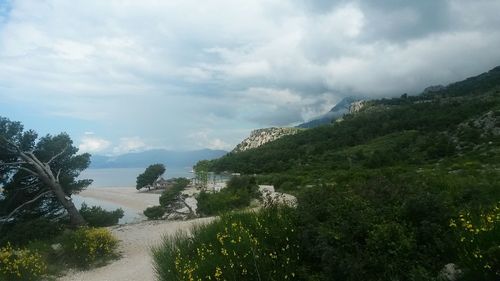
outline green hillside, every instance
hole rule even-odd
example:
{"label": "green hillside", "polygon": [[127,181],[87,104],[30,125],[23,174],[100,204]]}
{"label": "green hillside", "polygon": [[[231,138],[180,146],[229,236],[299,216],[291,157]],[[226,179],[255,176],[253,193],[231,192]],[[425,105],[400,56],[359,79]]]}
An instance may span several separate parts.
{"label": "green hillside", "polygon": [[448,265],[457,280],[499,280],[500,276],[500,66],[488,72],[450,85],[439,91],[420,95],[370,101],[358,114],[345,116],[342,121],[301,132],[244,152],[228,154],[222,158],[202,163],[214,171],[230,171],[256,175],[255,179],[260,184],[272,184],[280,190],[297,195],[298,202],[295,214],[300,246],[300,280],[445,280],[443,270]]}
{"label": "green hillside", "polygon": [[476,161],[492,163],[499,163],[498,159],[499,135],[494,135],[493,128],[499,126],[498,122],[500,113],[500,66],[487,73],[452,84],[441,91],[423,95],[370,101],[360,113],[346,116],[342,122],[307,130],[292,136],[288,136],[258,148],[238,153],[231,153],[209,163],[214,171],[231,171],[249,174],[293,173],[308,178],[328,178],[329,173],[344,170],[409,166],[416,167],[440,164],[445,160],[457,163]]}

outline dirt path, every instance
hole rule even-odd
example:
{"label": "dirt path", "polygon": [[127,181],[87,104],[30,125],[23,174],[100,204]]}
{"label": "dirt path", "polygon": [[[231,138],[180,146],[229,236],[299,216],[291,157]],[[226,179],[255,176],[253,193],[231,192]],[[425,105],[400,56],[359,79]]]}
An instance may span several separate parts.
{"label": "dirt path", "polygon": [[135,224],[117,226],[110,229],[114,235],[121,241],[119,247],[122,258],[112,262],[106,266],[86,271],[79,271],[71,270],[64,276],[58,279],[60,281],[136,281],[151,281],[155,280],[152,265],[152,259],[150,253],[151,246],[156,245],[160,242],[163,235],[170,235],[179,230],[188,230],[192,225],[211,221],[214,218],[203,218],[189,221],[147,221]]}

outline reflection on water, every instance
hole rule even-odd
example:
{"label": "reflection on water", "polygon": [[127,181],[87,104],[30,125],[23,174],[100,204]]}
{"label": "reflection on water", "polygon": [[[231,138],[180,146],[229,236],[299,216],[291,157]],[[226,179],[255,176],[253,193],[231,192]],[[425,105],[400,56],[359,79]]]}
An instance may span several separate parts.
{"label": "reflection on water", "polygon": [[83,197],[78,195],[72,195],[72,201],[79,210],[84,202],[90,207],[93,206],[99,206],[106,210],[111,211],[115,210],[119,208],[122,208],[124,212],[124,216],[119,220],[119,224],[133,223],[141,221],[145,219],[145,217],[143,214],[139,213],[135,210],[121,206],[121,205],[116,204],[106,201],[96,199],[87,197]]}

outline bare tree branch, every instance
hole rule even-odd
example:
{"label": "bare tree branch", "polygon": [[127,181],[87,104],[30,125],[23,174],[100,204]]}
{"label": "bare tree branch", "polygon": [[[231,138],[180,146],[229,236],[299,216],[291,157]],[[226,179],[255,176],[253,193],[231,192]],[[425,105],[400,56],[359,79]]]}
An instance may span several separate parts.
{"label": "bare tree branch", "polygon": [[55,155],[47,162],[46,163],[47,165],[51,163],[54,160],[60,156],[67,150],[68,146],[66,145],[60,152]]}
{"label": "bare tree branch", "polygon": [[190,214],[194,214],[194,212],[190,205],[188,204],[187,204],[184,198],[180,197],[179,199],[183,204],[186,208],[187,207],[190,213]]}
{"label": "bare tree branch", "polygon": [[19,167],[17,168],[28,172],[33,175],[38,177],[39,175],[39,174],[35,172],[30,169],[23,167]]}
{"label": "bare tree branch", "polygon": [[42,168],[44,167],[44,163],[43,163],[35,156],[33,152],[21,152],[21,156],[23,154],[30,157],[27,158],[30,158],[32,163],[30,164],[35,164],[40,166]]}
{"label": "bare tree branch", "polygon": [[30,163],[23,161],[19,161],[21,162],[16,162],[4,163],[0,163],[0,166],[10,166],[22,164],[28,164]]}
{"label": "bare tree branch", "polygon": [[17,212],[22,208],[29,204],[30,204],[36,201],[42,197],[50,193],[52,193],[52,191],[46,191],[41,193],[31,200],[27,201],[24,203],[15,208],[12,212],[7,215],[7,216],[1,219],[5,222],[6,222]]}
{"label": "bare tree branch", "polygon": [[63,169],[59,169],[57,173],[56,180],[58,183],[59,181],[59,177],[62,170]]}

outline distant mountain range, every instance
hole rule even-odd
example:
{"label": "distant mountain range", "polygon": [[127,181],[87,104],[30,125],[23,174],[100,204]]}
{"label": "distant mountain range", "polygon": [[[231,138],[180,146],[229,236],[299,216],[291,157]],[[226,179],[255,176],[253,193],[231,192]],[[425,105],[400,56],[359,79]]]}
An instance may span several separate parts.
{"label": "distant mountain range", "polygon": [[313,128],[322,125],[328,124],[337,119],[343,117],[343,115],[349,113],[350,108],[353,103],[362,99],[354,97],[346,97],[339,102],[328,112],[310,121],[301,124],[296,127],[301,128]]}
{"label": "distant mountain range", "polygon": [[221,157],[227,153],[227,151],[206,149],[189,151],[172,151],[160,149],[156,149],[134,153],[129,153],[117,156],[92,155],[90,168],[143,168],[155,163],[161,163],[169,167],[183,168],[187,167],[191,167],[200,160],[209,160]]}

